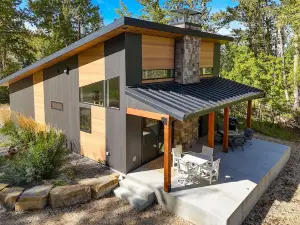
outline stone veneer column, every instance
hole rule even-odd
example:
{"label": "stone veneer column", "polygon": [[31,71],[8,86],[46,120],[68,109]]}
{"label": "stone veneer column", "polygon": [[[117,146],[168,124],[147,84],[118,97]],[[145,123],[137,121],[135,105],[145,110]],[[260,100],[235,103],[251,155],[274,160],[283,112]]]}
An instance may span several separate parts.
{"label": "stone veneer column", "polygon": [[176,82],[186,84],[200,82],[200,38],[191,36],[184,36],[184,37],[178,40],[176,40],[175,49],[175,80]]}
{"label": "stone veneer column", "polygon": [[188,119],[185,121],[184,122],[176,120],[174,123],[174,140],[173,142],[174,146],[181,144],[182,145],[184,150],[186,150],[192,147],[193,140],[194,141],[198,139],[198,123],[199,117],[193,117],[189,119]]}

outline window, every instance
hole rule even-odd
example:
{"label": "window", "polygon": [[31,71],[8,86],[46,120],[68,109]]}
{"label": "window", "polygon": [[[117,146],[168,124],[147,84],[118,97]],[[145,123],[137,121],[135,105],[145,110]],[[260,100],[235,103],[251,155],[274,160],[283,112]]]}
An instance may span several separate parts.
{"label": "window", "polygon": [[86,132],[91,133],[91,110],[90,108],[86,108],[80,107],[80,130]]}
{"label": "window", "polygon": [[169,78],[173,78],[174,76],[173,70],[171,69],[161,69],[157,70],[143,70],[142,73],[142,78],[143,80],[152,79],[156,79]]}
{"label": "window", "polygon": [[213,73],[213,68],[211,67],[207,67],[209,68],[200,68],[200,75],[212,75]]}
{"label": "window", "polygon": [[111,108],[120,108],[120,98],[119,81],[119,77],[115,77],[115,78],[110,79],[106,81],[107,89],[107,106]]}
{"label": "window", "polygon": [[63,111],[63,103],[54,101],[51,101],[51,108],[54,109],[58,110]]}
{"label": "window", "polygon": [[104,106],[104,81],[100,81],[81,87],[80,88],[80,102],[85,103],[93,104],[95,105]]}

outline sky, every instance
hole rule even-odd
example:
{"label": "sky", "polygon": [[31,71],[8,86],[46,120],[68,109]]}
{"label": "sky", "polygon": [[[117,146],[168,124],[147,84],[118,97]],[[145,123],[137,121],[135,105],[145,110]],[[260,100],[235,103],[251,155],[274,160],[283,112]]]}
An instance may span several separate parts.
{"label": "sky", "polygon": [[[114,9],[119,7],[120,0],[92,0],[93,3],[99,5],[103,18],[104,16],[104,21],[105,25],[106,25],[114,21],[114,19],[118,18],[118,15],[116,14]],[[237,2],[233,0],[212,0],[211,4],[210,5],[212,12],[212,13],[221,10],[225,10],[227,6],[231,6],[232,7],[238,4],[237,3]],[[123,0],[123,1],[128,8],[129,11],[136,15],[137,13],[137,16],[140,12],[141,7],[140,7],[139,3],[136,2],[136,0]],[[242,25],[237,22],[232,22],[229,28],[223,28],[217,32],[224,35],[228,35],[230,34],[230,30],[233,29],[242,28]],[[164,0],[162,0],[163,4]]]}
{"label": "sky", "polygon": [[[115,12],[115,8],[119,8],[120,2],[120,0],[91,0],[93,4],[99,4],[101,13],[104,18],[104,24],[106,25],[114,21],[114,19],[118,18],[118,16]],[[212,13],[221,10],[225,10],[227,6],[232,6],[230,7],[237,5],[237,2],[234,0],[213,0],[210,4],[211,9]],[[123,0],[123,1],[128,8],[129,11],[136,15],[140,14],[141,7],[137,1],[135,0]],[[237,22],[232,22],[229,28],[223,28],[217,32],[220,34],[227,35],[231,34],[230,33],[231,29],[243,28],[243,26]],[[22,6],[25,6],[27,0],[23,0]],[[29,24],[27,25],[31,28],[34,28]],[[161,0],[162,4],[165,0]]]}

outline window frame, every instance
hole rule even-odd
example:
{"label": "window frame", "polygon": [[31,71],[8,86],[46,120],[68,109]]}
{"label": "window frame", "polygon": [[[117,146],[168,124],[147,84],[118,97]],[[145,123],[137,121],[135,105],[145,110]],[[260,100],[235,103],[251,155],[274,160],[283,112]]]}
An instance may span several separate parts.
{"label": "window frame", "polygon": [[[200,67],[200,76],[209,76],[214,74],[214,67]],[[203,69],[204,71],[206,69],[211,69],[211,73],[207,73],[206,75],[206,73],[202,73]]]}
{"label": "window frame", "polygon": [[[85,107],[81,105],[79,107],[79,119],[80,127],[80,131],[87,133],[90,133],[91,135],[92,131],[92,111],[90,107]],[[85,130],[81,128],[81,109],[89,110],[90,126],[90,130]]]}
{"label": "window frame", "polygon": [[[121,106],[120,101],[121,103],[120,99],[121,95],[120,97],[120,76],[118,76],[105,80],[106,81],[105,84],[105,97],[106,101],[105,99],[106,104],[105,107],[108,108],[118,110],[120,110],[120,104]],[[118,78],[118,83],[119,97],[118,101],[119,105],[118,109],[117,107],[111,107],[109,104],[110,100],[109,102],[109,81],[113,79],[115,79]]]}
{"label": "window frame", "polygon": [[[142,81],[154,80],[167,79],[174,79],[175,77],[175,70],[173,69],[151,69],[149,70],[142,70]],[[144,71],[160,71],[158,70],[170,72],[172,76],[168,77],[152,78],[143,78],[143,75]]]}
{"label": "window frame", "polygon": [[[79,87],[79,103],[83,104],[94,105],[92,106],[102,107],[106,107],[106,80],[101,80],[90,84]],[[103,105],[97,104],[92,103],[83,101],[81,99],[81,88],[85,87],[92,84],[99,83],[102,82],[103,86]]]}

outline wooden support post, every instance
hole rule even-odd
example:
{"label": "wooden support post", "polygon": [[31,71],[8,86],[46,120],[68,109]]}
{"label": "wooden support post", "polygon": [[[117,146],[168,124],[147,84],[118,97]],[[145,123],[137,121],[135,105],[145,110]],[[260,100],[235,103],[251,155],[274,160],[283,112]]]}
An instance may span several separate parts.
{"label": "wooden support post", "polygon": [[229,122],[229,107],[225,107],[227,108],[224,108],[224,117],[223,134],[223,152],[227,153],[228,151],[228,138]]}
{"label": "wooden support post", "polygon": [[172,128],[172,122],[170,118],[164,118],[166,119],[164,122],[164,191],[166,192],[170,192],[171,190],[171,146]]}
{"label": "wooden support post", "polygon": [[247,128],[251,128],[251,121],[252,107],[252,100],[249,100],[248,103],[247,111],[247,115],[246,124]]}
{"label": "wooden support post", "polygon": [[209,113],[208,126],[208,146],[213,148],[214,146],[214,124],[215,116],[215,112],[211,112]]}

